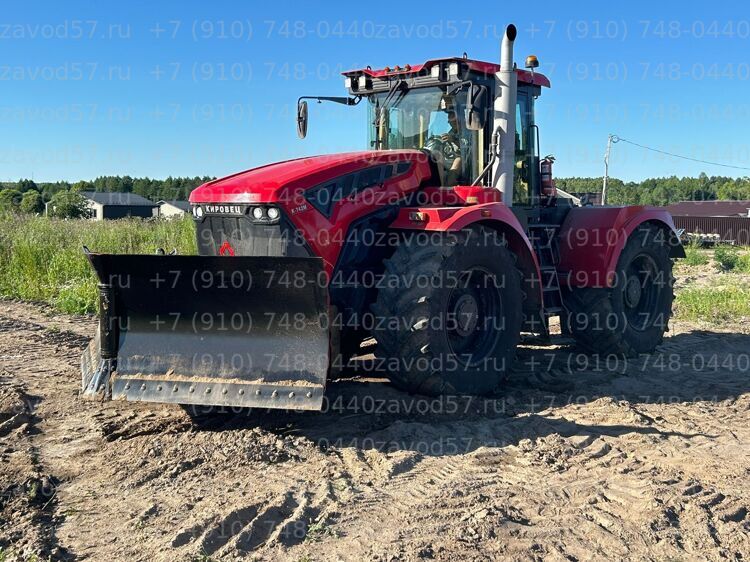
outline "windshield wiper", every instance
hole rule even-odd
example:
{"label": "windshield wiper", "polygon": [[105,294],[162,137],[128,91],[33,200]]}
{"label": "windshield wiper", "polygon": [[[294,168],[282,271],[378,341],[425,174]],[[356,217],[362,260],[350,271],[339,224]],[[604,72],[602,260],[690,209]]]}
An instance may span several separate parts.
{"label": "windshield wiper", "polygon": [[[399,78],[389,89],[388,93],[385,98],[383,102],[383,108],[388,108],[392,106],[398,105],[403,97],[407,92],[409,88],[405,80]],[[391,101],[398,92],[398,96],[395,100],[395,104],[394,102],[391,106]]]}

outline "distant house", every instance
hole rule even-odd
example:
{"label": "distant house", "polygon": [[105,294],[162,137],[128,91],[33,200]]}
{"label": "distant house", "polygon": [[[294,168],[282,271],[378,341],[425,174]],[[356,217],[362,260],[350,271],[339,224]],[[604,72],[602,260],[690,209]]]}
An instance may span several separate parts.
{"label": "distant house", "polygon": [[80,192],[86,202],[90,216],[93,220],[116,219],[130,217],[136,217],[149,218],[157,216],[159,208],[157,204],[139,195],[131,193],[105,192]]}
{"label": "distant house", "polygon": [[671,204],[666,207],[669,212],[674,216],[713,217],[750,217],[750,200],[711,200],[709,201],[683,201]]}
{"label": "distant house", "polygon": [[723,200],[721,201],[684,201],[667,205],[666,209],[672,214],[675,225],[678,229],[684,229],[687,234],[698,239],[709,237],[717,241],[746,245],[750,245],[750,200]]}
{"label": "distant house", "polygon": [[190,212],[190,203],[187,201],[178,200],[162,201],[164,200],[158,202],[159,208],[159,215],[162,217],[172,218],[181,216]]}

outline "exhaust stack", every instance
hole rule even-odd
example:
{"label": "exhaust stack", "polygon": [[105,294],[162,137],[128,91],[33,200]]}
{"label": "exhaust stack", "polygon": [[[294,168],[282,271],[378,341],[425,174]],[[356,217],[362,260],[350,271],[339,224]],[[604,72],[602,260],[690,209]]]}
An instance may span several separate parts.
{"label": "exhaust stack", "polygon": [[496,84],[496,97],[494,101],[494,114],[493,129],[500,133],[500,153],[494,164],[492,174],[492,186],[503,193],[503,202],[508,206],[512,206],[513,200],[513,185],[515,158],[515,112],[517,93],[517,75],[515,71],[513,60],[513,46],[517,33],[516,27],[512,24],[507,26],[501,44],[500,71],[495,74]]}

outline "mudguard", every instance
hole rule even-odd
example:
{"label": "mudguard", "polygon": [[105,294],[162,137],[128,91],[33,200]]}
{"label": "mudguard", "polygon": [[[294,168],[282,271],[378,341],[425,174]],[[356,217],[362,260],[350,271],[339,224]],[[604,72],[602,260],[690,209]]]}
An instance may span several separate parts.
{"label": "mudguard", "polygon": [[518,258],[517,266],[522,271],[526,297],[525,306],[531,309],[539,309],[543,303],[540,266],[532,246],[523,228],[511,209],[501,202],[488,203],[457,207],[409,207],[401,209],[395,221],[391,224],[391,228],[399,230],[418,230],[434,232],[455,232],[475,224],[481,224],[502,232],[506,237],[509,247]]}
{"label": "mudguard", "polygon": [[130,400],[187,404],[316,410],[321,408],[329,361],[327,281],[320,258],[309,258],[135,255],[87,254],[100,282],[100,323],[98,333],[81,359],[83,394]]}
{"label": "mudguard", "polygon": [[669,245],[671,257],[684,257],[684,252],[670,214],[664,209],[642,206],[629,206],[625,207],[577,207],[570,210],[561,228],[559,237],[560,259],[558,270],[561,283],[566,283],[572,287],[583,287],[602,288],[611,286],[615,273],[620,254],[632,232],[642,224],[647,223],[656,226]]}

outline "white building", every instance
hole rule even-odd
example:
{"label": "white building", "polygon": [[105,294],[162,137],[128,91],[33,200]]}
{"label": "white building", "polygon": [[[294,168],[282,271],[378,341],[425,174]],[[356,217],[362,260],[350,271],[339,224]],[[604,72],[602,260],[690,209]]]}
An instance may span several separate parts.
{"label": "white building", "polygon": [[187,201],[178,200],[164,201],[162,200],[157,203],[159,206],[159,216],[168,218],[177,217],[190,213],[190,203]]}

